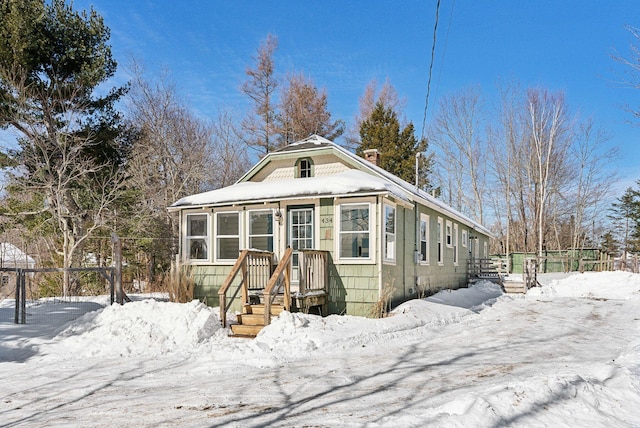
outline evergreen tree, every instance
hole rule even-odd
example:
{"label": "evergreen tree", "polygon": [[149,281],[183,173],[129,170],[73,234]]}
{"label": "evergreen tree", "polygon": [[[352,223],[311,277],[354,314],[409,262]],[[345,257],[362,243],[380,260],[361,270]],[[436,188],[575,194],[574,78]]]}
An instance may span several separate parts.
{"label": "evergreen tree", "polygon": [[601,238],[600,248],[602,252],[610,256],[614,256],[619,255],[620,246],[614,235],[611,231],[607,231]]}
{"label": "evergreen tree", "polygon": [[414,134],[414,127],[412,123],[402,127],[393,108],[385,106],[382,102],[378,102],[369,117],[362,122],[360,129],[361,141],[355,152],[361,157],[367,149],[378,149],[380,156],[379,166],[389,172],[410,183],[415,183],[415,171],[416,155],[420,152],[418,174],[418,183],[419,187],[426,190],[430,189],[429,175],[432,167],[432,157],[424,155],[427,149],[427,141],[423,139],[418,141]]}
{"label": "evergreen tree", "polygon": [[[618,234],[621,238],[624,253],[636,253],[640,252],[640,191],[628,187],[623,195],[619,198],[612,205],[610,218],[615,222],[618,229]],[[640,181],[637,183],[640,185]]]}
{"label": "evergreen tree", "polygon": [[[61,0],[0,0],[0,127],[12,129],[18,134],[17,148],[6,153],[19,167],[19,173],[11,175],[11,189],[24,206],[30,205],[25,199],[39,202],[39,209],[17,213],[26,217],[46,213],[60,234],[64,268],[80,264],[82,246],[87,238],[105,223],[123,185],[121,168],[128,154],[127,140],[121,137],[120,118],[113,105],[125,92],[125,88],[114,88],[105,95],[96,95],[96,88],[115,74],[116,66],[108,44],[109,32],[102,19],[94,10],[78,12]],[[65,275],[64,294],[69,292],[69,278]]]}

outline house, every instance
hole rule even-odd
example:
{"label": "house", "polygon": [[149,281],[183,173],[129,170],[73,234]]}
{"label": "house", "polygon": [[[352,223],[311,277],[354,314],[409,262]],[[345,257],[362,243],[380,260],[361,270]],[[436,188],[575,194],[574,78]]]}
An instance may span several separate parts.
{"label": "house", "polygon": [[[294,298],[308,292],[309,272],[317,279],[322,268],[329,271],[321,298],[311,302],[324,305],[325,313],[368,316],[379,302],[392,305],[447,288],[454,289],[467,284],[467,263],[470,258],[487,257],[490,233],[486,228],[423,191],[378,167],[378,151],[367,151],[368,161],[326,139],[315,135],[266,155],[232,186],[182,198],[168,209],[180,214],[180,261],[192,267],[196,277],[196,296],[212,306],[220,305],[219,292],[233,269],[238,270],[240,252],[249,248],[273,253],[274,266],[284,257],[287,249],[291,248],[291,292]],[[326,268],[310,267],[303,254],[318,252],[326,255]],[[272,266],[266,276],[274,272]]]}
{"label": "house", "polygon": [[15,290],[14,284],[11,283],[11,279],[16,269],[35,269],[35,260],[16,246],[7,242],[2,242],[0,245],[0,268],[1,272],[0,291],[0,296],[3,296]]}

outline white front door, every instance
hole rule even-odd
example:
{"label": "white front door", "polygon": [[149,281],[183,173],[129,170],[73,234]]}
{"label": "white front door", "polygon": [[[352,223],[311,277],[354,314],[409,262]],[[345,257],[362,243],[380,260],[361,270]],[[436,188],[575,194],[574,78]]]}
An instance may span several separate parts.
{"label": "white front door", "polygon": [[292,282],[299,283],[299,250],[314,248],[314,207],[302,206],[300,207],[290,207],[288,211],[288,245],[293,249],[292,258]]}

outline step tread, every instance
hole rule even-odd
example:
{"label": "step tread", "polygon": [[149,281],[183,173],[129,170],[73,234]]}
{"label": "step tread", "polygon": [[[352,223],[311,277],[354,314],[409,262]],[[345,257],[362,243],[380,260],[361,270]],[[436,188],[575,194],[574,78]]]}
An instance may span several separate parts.
{"label": "step tread", "polygon": [[[259,304],[255,305],[245,305],[245,314],[264,314],[264,304]],[[283,305],[278,305],[272,304],[270,310],[271,315],[279,315],[284,309]]]}
{"label": "step tread", "polygon": [[243,337],[254,337],[261,331],[264,326],[258,325],[250,325],[236,324],[232,324],[231,329],[234,336]]}
{"label": "step tread", "polygon": [[238,323],[244,325],[258,325],[265,326],[264,318],[264,314],[246,313],[244,314],[238,314],[237,317]]}

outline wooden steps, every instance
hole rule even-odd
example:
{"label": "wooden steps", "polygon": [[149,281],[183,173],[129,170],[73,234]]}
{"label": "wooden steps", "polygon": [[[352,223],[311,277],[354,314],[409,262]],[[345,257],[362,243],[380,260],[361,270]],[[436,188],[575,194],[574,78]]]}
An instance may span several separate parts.
{"label": "wooden steps", "polygon": [[[232,332],[231,336],[236,337],[256,337],[259,332],[265,327],[265,308],[264,304],[255,304],[253,305],[244,305],[242,314],[237,315],[237,324],[230,325]],[[270,316],[273,317],[278,316],[284,309],[283,305],[279,304],[271,304]]]}
{"label": "wooden steps", "polygon": [[503,287],[505,291],[505,293],[514,294],[525,294],[527,289],[526,285],[524,282],[520,281],[514,281],[504,280],[503,283]]}

